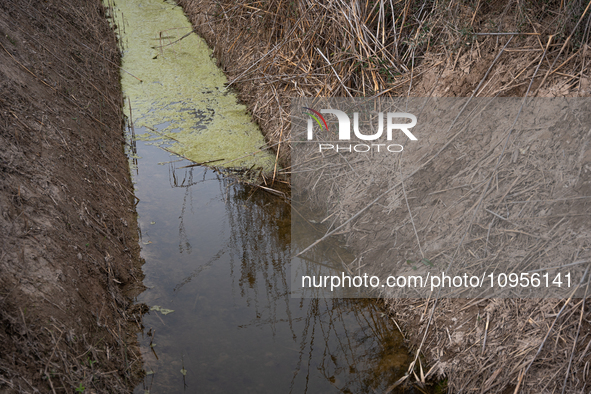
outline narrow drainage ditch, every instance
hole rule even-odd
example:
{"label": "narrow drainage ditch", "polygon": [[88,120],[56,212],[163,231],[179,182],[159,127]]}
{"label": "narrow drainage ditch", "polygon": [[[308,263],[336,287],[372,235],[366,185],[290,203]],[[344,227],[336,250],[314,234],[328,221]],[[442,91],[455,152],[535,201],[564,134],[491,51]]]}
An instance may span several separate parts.
{"label": "narrow drainage ditch", "polygon": [[144,331],[139,337],[146,376],[134,393],[170,393],[193,392],[216,393],[361,393],[384,392],[405,373],[411,360],[403,344],[403,338],[389,317],[381,311],[373,300],[291,298],[289,286],[290,264],[290,207],[278,198],[255,190],[196,163],[214,164],[228,168],[247,168],[253,173],[274,170],[274,156],[264,149],[264,139],[243,105],[238,104],[235,95],[225,89],[226,77],[217,67],[205,42],[194,34],[181,8],[170,2],[159,0],[107,0],[111,21],[116,27],[123,56],[121,80],[129,122],[129,151],[136,192],[146,290],[136,299],[151,307],[143,320]]}

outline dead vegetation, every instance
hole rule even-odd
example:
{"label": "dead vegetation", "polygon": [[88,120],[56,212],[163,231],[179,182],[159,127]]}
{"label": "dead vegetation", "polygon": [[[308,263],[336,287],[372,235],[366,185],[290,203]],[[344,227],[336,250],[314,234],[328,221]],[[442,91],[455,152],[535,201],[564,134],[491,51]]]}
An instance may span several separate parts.
{"label": "dead vegetation", "polygon": [[[590,87],[588,75],[590,49],[588,43],[590,26],[588,3],[582,1],[535,3],[520,1],[399,1],[391,0],[346,2],[342,1],[235,1],[183,0],[181,4],[193,22],[195,29],[214,49],[214,54],[228,75],[231,85],[237,88],[270,141],[278,146],[279,156],[288,164],[289,150],[280,143],[289,140],[289,101],[290,97],[465,96],[523,96],[532,81],[530,96],[588,96]],[[492,62],[508,40],[512,40],[494,66]],[[476,92],[476,87],[486,73],[487,78]],[[532,75],[539,64],[539,70],[532,80]]]}
{"label": "dead vegetation", "polygon": [[[331,224],[324,238],[339,235],[355,253],[355,259],[348,263],[347,272],[379,276],[383,282],[388,275],[455,274],[483,275],[487,272],[521,273],[567,265],[571,274],[580,278],[588,272],[591,259],[591,228],[589,224],[591,189],[591,158],[588,144],[591,119],[589,99],[537,100],[545,109],[520,108],[521,98],[490,99],[400,98],[397,107],[405,105],[422,120],[413,130],[420,138],[420,143],[406,145],[402,155],[327,153],[322,161],[316,147],[311,148],[313,161],[298,150],[293,179],[293,203],[322,207],[323,214],[314,221]],[[476,299],[448,299],[450,293],[430,292],[429,286],[420,290],[409,288],[390,289],[384,295],[398,324],[404,329],[417,357],[405,379],[424,383],[429,377],[448,378],[451,392],[476,391],[503,392],[523,380],[520,392],[534,392],[547,384],[551,391],[564,387],[567,392],[580,392],[588,379],[585,370],[591,358],[584,335],[589,333],[589,308],[572,297],[574,286],[563,293],[568,300],[524,300],[517,297],[540,297],[540,293],[509,291],[495,296],[514,298],[510,300],[482,300],[483,296],[495,297],[487,283],[483,289],[455,291],[454,297],[480,297]],[[318,108],[337,108],[347,111],[345,104],[317,102]],[[551,350],[542,346],[547,340],[563,339]],[[563,357],[574,359],[565,363],[546,363],[549,358],[557,360]],[[565,112],[560,114],[546,104],[557,102]],[[586,285],[584,281],[578,288],[577,298],[585,295]],[[427,355],[428,366],[418,364],[420,353]],[[568,381],[556,380],[554,374],[569,375]],[[300,120],[296,118],[296,130],[304,130]],[[433,269],[419,262],[426,258]],[[458,116],[464,109],[470,115]],[[303,102],[296,107],[311,105]]]}
{"label": "dead vegetation", "polygon": [[110,30],[100,1],[26,1],[7,0],[0,3],[0,389],[4,393],[98,393],[129,392],[137,381],[142,366],[135,333],[140,323],[142,309],[131,305],[131,298],[142,282],[133,193],[126,157],[123,152],[123,131],[118,67],[119,57],[114,36]]}
{"label": "dead vegetation", "polygon": [[[240,1],[180,0],[198,32],[214,49],[214,54],[245,102],[286,165],[289,161],[290,121],[290,97],[589,97],[591,93],[589,36],[591,28],[591,2],[581,0],[536,2],[518,1],[416,1],[408,0],[350,1]],[[419,213],[413,224],[429,246],[429,204],[441,199],[455,208],[436,219],[445,224],[450,237],[439,245],[440,258],[470,254],[481,262],[498,252],[519,251],[520,260],[533,259],[545,253],[558,253],[559,264],[588,259],[588,200],[567,201],[560,198],[589,197],[589,134],[571,136],[564,134],[553,139],[516,134],[490,136],[494,141],[473,139],[467,157],[459,164],[455,160],[458,147],[441,140],[431,142],[443,153],[421,171],[398,175],[405,181],[406,193],[396,190],[402,209],[397,221],[410,226],[410,212]],[[416,356],[407,379],[422,382],[434,377],[447,379],[450,392],[541,393],[546,392],[583,393],[589,391],[591,356],[590,307],[585,300],[569,298],[561,300],[483,299],[459,300],[389,300],[394,319],[401,325]],[[501,201],[531,201],[517,208],[513,205],[501,219],[492,214]],[[351,228],[375,232],[375,220],[353,221]],[[563,148],[574,156],[572,162],[559,161],[551,152],[555,148]],[[349,227],[348,243],[357,252],[366,249]],[[400,244],[416,249],[416,231],[404,229],[409,237]],[[367,200],[352,201],[349,217],[367,204]],[[447,186],[441,179],[458,175],[465,167],[469,169]],[[570,179],[572,188],[564,195],[566,178]],[[572,139],[580,142],[576,148],[567,146]],[[335,226],[343,225],[348,217],[342,216]],[[425,355],[428,365],[421,364],[419,354]],[[437,248],[425,246],[425,254]],[[423,204],[419,198],[429,196]]]}

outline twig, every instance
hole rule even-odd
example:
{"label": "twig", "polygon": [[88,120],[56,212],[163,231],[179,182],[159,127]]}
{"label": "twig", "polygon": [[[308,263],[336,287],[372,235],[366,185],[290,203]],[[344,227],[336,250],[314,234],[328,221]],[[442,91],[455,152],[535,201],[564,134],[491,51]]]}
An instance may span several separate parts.
{"label": "twig", "polygon": [[347,93],[350,97],[353,97],[350,92],[344,85],[342,80],[336,71],[333,66],[323,53],[321,52],[319,48],[315,48],[317,51],[324,59],[328,64],[334,73],[337,78],[339,82],[343,88]]}
{"label": "twig", "polygon": [[217,159],[209,160],[204,162],[196,163],[180,167],[177,168],[181,169],[188,168],[205,165],[205,164],[209,164],[211,163],[221,161],[226,159],[222,158],[221,159]]}
{"label": "twig", "polygon": [[[406,204],[409,214],[411,222],[418,245],[421,256],[423,258],[425,257],[421,247],[420,240],[416,229],[411,210],[409,205],[408,200],[403,181],[401,181],[402,188]],[[400,164],[399,166],[400,170],[401,170]],[[402,177],[402,172],[401,175]]]}
{"label": "twig", "polygon": [[483,356],[485,349],[487,337],[488,327],[489,329],[490,314],[491,313],[487,312],[487,321],[486,321],[484,337],[483,342],[481,355],[482,354]]}
{"label": "twig", "polygon": [[519,35],[540,35],[540,33],[529,33],[511,32],[499,32],[495,33],[473,33],[473,35],[480,36],[497,36],[512,35],[510,36]]}

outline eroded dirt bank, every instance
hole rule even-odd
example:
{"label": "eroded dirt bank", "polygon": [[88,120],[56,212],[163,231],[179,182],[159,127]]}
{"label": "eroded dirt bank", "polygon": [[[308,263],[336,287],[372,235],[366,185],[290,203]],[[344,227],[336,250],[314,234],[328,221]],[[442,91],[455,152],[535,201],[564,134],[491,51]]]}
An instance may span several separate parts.
{"label": "eroded dirt bank", "polygon": [[138,327],[141,316],[139,308],[133,309],[129,300],[142,284],[133,193],[126,156],[123,151],[124,144],[118,67],[119,59],[115,38],[109,27],[100,0],[70,1],[0,1],[0,350],[0,392],[70,392],[129,392],[142,368],[132,329]]}

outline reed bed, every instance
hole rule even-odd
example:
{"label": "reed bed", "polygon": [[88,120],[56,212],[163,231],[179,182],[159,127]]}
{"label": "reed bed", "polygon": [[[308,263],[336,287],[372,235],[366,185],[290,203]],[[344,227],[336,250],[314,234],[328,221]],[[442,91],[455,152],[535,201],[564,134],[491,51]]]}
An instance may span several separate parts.
{"label": "reed bed", "polygon": [[486,82],[476,94],[480,96],[523,96],[538,61],[544,59],[529,96],[589,94],[589,16],[588,3],[581,0],[567,2],[556,1],[543,4],[514,1],[490,2],[380,0],[346,2],[341,0],[323,1],[299,0],[237,1],[181,0],[181,4],[193,22],[196,32],[205,38],[213,49],[213,54],[230,78],[229,85],[237,89],[270,142],[276,145],[283,165],[289,163],[288,141],[290,137],[289,97],[330,97],[469,96],[489,67],[498,50],[511,38],[512,42],[490,73]]}
{"label": "reed bed", "polygon": [[[290,162],[290,97],[591,97],[589,36],[591,27],[591,2],[579,0],[539,2],[509,1],[413,1],[409,0],[347,1],[336,0],[318,1],[296,0],[244,1],[179,0],[199,34],[208,41],[216,58],[229,77],[229,86],[236,88],[286,168]],[[415,358],[402,384],[428,385],[431,379],[447,381],[448,392],[513,393],[580,393],[589,392],[591,356],[591,312],[587,301],[573,298],[529,300],[517,299],[471,299],[387,300],[393,318],[402,329]],[[578,186],[582,180],[581,169],[588,165],[587,135],[581,141],[583,151],[576,160],[547,178],[548,174],[536,173],[531,161],[515,159],[497,166],[505,152],[502,143],[484,154],[471,152],[484,160],[469,163],[471,173],[456,177],[460,185],[464,175],[486,182],[495,180],[479,202],[481,189],[468,191],[452,203],[471,203],[453,217],[442,218],[456,234],[442,249],[444,255],[458,249],[458,261],[470,253],[489,259],[493,250],[464,247],[462,233],[470,234],[466,240],[484,237],[488,249],[490,235],[501,253],[509,240],[516,251],[523,246],[532,256],[559,248],[578,233],[576,248],[562,257],[564,261],[587,259],[590,245],[580,237],[589,227],[570,215],[588,212],[587,202],[562,207],[560,201],[548,201],[548,190],[561,182],[567,172]],[[516,229],[503,220],[492,221],[487,211],[498,201],[517,194],[552,205],[529,205],[528,234],[507,234]],[[431,164],[408,179],[405,192],[397,197],[409,211],[430,212],[416,195],[413,201],[413,180],[424,195],[437,196],[440,190],[427,190],[418,178],[428,172],[436,180],[439,166]],[[414,217],[418,230],[409,234],[409,245],[417,236],[427,237],[431,217]],[[363,226],[362,221],[353,221],[341,233],[353,247],[361,245],[352,233]],[[545,222],[535,219],[545,209],[558,211],[551,234]],[[456,160],[447,144],[443,144],[437,160]],[[526,238],[533,234],[549,235],[543,245]],[[513,135],[507,146],[517,150],[523,136]],[[344,196],[347,192],[334,183],[332,192]],[[362,200],[349,200],[358,210],[364,208]],[[335,227],[347,223],[346,214],[335,221]],[[471,232],[472,224],[484,225]],[[407,212],[400,221],[411,219]]]}

